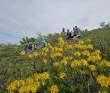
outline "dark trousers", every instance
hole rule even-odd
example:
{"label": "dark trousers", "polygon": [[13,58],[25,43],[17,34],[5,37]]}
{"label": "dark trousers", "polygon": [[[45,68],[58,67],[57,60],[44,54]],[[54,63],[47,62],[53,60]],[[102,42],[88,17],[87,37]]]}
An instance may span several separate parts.
{"label": "dark trousers", "polygon": [[76,34],[75,33],[72,37],[72,38],[78,35]]}

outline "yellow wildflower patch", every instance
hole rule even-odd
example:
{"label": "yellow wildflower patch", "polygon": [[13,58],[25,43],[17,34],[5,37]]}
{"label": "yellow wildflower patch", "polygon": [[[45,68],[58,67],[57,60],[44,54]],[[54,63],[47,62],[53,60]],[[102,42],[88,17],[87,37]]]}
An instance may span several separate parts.
{"label": "yellow wildflower patch", "polygon": [[81,40],[78,41],[79,44],[83,44],[85,42]]}
{"label": "yellow wildflower patch", "polygon": [[76,56],[80,56],[81,55],[80,52],[75,52],[74,55]]}
{"label": "yellow wildflower patch", "polygon": [[47,60],[45,59],[42,61],[45,63],[47,63]]}
{"label": "yellow wildflower patch", "polygon": [[31,54],[29,54],[28,57],[31,58],[34,56]]}
{"label": "yellow wildflower patch", "polygon": [[21,55],[25,55],[25,51],[21,51],[20,54]]}
{"label": "yellow wildflower patch", "polygon": [[57,85],[53,85],[52,87],[51,85],[50,91],[51,89],[51,93],[58,93],[59,91]]}
{"label": "yellow wildflower patch", "polygon": [[57,67],[61,64],[59,62],[55,62],[53,65],[56,67]]}
{"label": "yellow wildflower patch", "polygon": [[60,74],[60,77],[62,80],[65,76],[66,78],[66,72],[65,74],[64,72]]}
{"label": "yellow wildflower patch", "polygon": [[92,71],[96,70],[94,65],[89,65],[90,70]]}

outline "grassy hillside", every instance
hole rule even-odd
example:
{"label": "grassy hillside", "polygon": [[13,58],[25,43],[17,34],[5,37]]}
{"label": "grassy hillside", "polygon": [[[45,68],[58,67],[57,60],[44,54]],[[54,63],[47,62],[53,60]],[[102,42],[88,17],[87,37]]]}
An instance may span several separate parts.
{"label": "grassy hillside", "polygon": [[[50,33],[47,37],[50,44],[45,48],[40,48],[39,50],[33,51],[29,53],[24,55],[20,55],[20,50],[23,50],[26,44],[18,45],[14,45],[8,44],[10,45],[4,45],[0,47],[0,90],[4,93],[4,91],[10,91],[10,93],[13,91],[15,93],[21,92],[20,89],[23,85],[26,88],[30,86],[32,90],[28,90],[32,92],[38,91],[36,92],[41,93],[49,93],[55,90],[56,92],[57,93],[59,90],[59,93],[80,93],[78,92],[84,93],[88,93],[86,92],[92,93],[96,93],[99,91],[104,92],[102,91],[106,91],[109,93],[110,89],[110,82],[106,82],[104,81],[109,81],[110,71],[110,58],[109,60],[110,52],[110,36],[109,38],[110,33],[110,29],[108,26],[107,28],[97,29],[94,30],[89,32],[82,32],[82,37],[83,35],[82,41],[76,42],[71,43],[70,41],[66,40],[66,37],[56,33],[57,34],[51,35]],[[87,38],[91,40],[91,42],[86,42]],[[102,82],[99,82],[98,81],[100,77]],[[15,84],[17,88],[13,89]],[[94,48],[92,49],[91,43],[92,44]],[[34,79],[38,77],[38,80]],[[85,51],[88,53],[83,53]],[[18,80],[23,80],[22,82]],[[35,86],[35,81],[37,86]],[[23,90],[21,91],[25,91],[27,90]],[[45,79],[42,78],[45,77]],[[36,43],[35,41],[34,44]],[[89,47],[84,47],[87,46]],[[19,87],[18,85],[19,82]]]}
{"label": "grassy hillside", "polygon": [[99,49],[102,53],[102,58],[104,58],[110,61],[110,27],[104,27],[106,28],[101,28],[92,30],[92,31],[85,32],[81,33],[83,34],[83,38],[84,40],[90,38],[93,45],[95,49]]}

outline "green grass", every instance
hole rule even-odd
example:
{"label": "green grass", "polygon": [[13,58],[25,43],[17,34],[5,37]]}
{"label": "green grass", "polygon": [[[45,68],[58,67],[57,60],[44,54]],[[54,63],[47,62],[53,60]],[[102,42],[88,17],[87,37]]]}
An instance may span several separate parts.
{"label": "green grass", "polygon": [[[0,90],[4,92],[8,84],[10,84],[10,82],[12,82],[17,79],[22,79],[20,78],[25,79],[27,77],[32,76],[34,73],[38,72],[36,71],[32,69],[35,69],[31,66],[32,64],[31,62],[30,64],[29,58],[28,60],[27,54],[24,56],[19,55],[20,50],[24,50],[26,44],[18,45],[14,45],[8,44],[10,45],[5,45],[1,46],[0,51]],[[104,28],[94,29],[94,30],[86,32],[82,32],[82,40],[91,39],[91,41],[96,51],[98,48],[101,52],[102,59],[106,59],[106,60],[110,61],[110,27],[106,27]],[[69,44],[73,44],[71,42],[66,40],[66,37],[56,33],[57,34],[51,35],[53,34],[49,34],[48,37],[47,35],[49,43],[53,46],[57,46],[56,45],[58,41],[58,38],[61,37],[67,42],[69,42]],[[52,68],[49,68],[51,73],[52,73]],[[41,47],[41,50],[39,49],[38,51],[41,51],[43,49]],[[35,45],[36,43],[37,42],[32,43]],[[72,42],[75,43],[77,42]],[[39,65],[38,63],[37,65]],[[39,72],[40,72],[39,70],[38,73]]]}

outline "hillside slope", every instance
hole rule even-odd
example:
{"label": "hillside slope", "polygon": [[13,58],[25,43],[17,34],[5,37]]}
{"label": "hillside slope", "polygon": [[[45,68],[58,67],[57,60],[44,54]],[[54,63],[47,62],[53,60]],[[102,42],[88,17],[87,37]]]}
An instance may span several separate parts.
{"label": "hillside slope", "polygon": [[[26,78],[31,77],[35,77],[33,76],[35,73],[39,73],[48,72],[50,78],[49,80],[45,80],[46,85],[41,87],[38,92],[39,93],[42,91],[42,93],[48,93],[51,91],[47,88],[50,87],[52,85],[58,85],[59,90],[60,88],[60,93],[70,92],[68,93],[77,92],[83,92],[81,93],[88,92],[92,92],[97,93],[97,92],[100,87],[100,91],[110,91],[109,88],[102,88],[96,81],[96,77],[97,79],[98,75],[105,75],[105,77],[109,77],[109,73],[110,73],[109,69],[110,69],[109,65],[107,67],[98,65],[102,62],[103,59],[110,60],[109,58],[110,52],[110,36],[109,38],[110,32],[110,28],[104,28],[100,29],[96,29],[89,32],[83,32],[82,35],[83,36],[82,40],[79,44],[81,43],[81,45],[84,49],[78,49],[78,42],[74,42],[72,43],[66,39],[66,37],[56,33],[57,34],[52,35],[50,34],[47,36],[49,40],[48,40],[51,45],[52,48],[55,49],[60,49],[56,52],[58,52],[56,56],[55,55],[55,54],[51,48],[47,47],[49,49],[44,49],[42,48],[37,51],[34,51],[24,55],[23,56],[19,54],[21,49],[22,50],[23,50],[26,44],[20,45],[10,45],[12,44],[1,46],[0,51],[0,90],[4,92],[5,91],[7,91],[6,87],[11,83],[16,80],[26,80]],[[93,62],[92,64],[90,59],[90,61],[88,61],[88,57],[83,55],[82,52],[85,50],[90,51],[91,55],[95,53],[95,50],[99,50],[101,51],[101,55],[99,51],[99,53],[102,58],[102,60],[101,61],[96,61],[95,59],[95,62],[99,62],[97,64]],[[81,61],[87,61],[89,65],[92,65],[96,67],[91,69],[93,70],[92,72],[90,69],[91,67],[83,64],[80,66],[74,68],[74,65],[77,65],[75,64],[71,64],[75,62],[74,61],[79,63]],[[64,39],[64,43],[65,41],[63,48],[60,46],[61,42],[60,43],[58,39],[61,37],[63,38],[62,43]],[[85,47],[85,45],[88,45],[91,44],[94,46],[94,49],[92,50],[88,48],[87,50]],[[55,64],[56,62],[56,66],[61,63],[62,62],[59,69],[56,67],[55,68]],[[62,72],[63,74],[61,75],[64,75],[62,78],[62,79],[58,77]],[[38,55],[38,57],[35,57],[31,58],[31,57],[33,54],[37,56]],[[91,42],[86,42],[87,39],[91,39]],[[65,77],[65,74],[63,73],[66,73],[67,78],[66,78],[63,80],[63,77]],[[15,90],[14,93],[17,93],[18,91],[19,90]],[[88,85],[88,81],[90,84],[90,86],[85,86]],[[57,82],[61,82],[59,86]],[[109,64],[108,60],[103,62],[108,62],[108,64]],[[33,52],[37,52],[38,54],[37,54]],[[99,56],[98,60],[101,58]],[[84,44],[82,43],[84,40]],[[46,56],[44,56],[45,54],[46,52]],[[29,59],[29,55],[31,55],[30,57]],[[54,56],[56,57],[54,58],[53,58]],[[35,41],[34,44],[36,43]],[[76,48],[75,46],[76,44]]]}
{"label": "hillside slope", "polygon": [[104,60],[104,58],[110,61],[110,27],[104,27],[106,28],[101,28],[92,30],[92,31],[85,32],[81,33],[83,34],[83,40],[88,39],[88,38],[92,40],[91,41],[95,49],[99,49],[102,53],[102,57]]}

